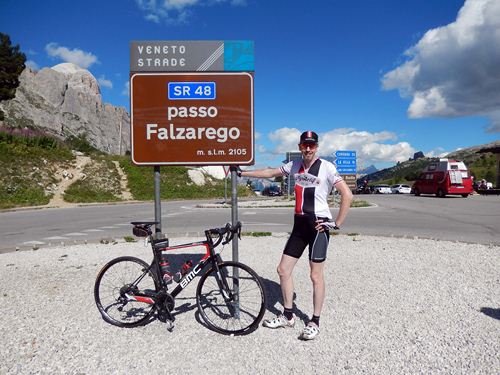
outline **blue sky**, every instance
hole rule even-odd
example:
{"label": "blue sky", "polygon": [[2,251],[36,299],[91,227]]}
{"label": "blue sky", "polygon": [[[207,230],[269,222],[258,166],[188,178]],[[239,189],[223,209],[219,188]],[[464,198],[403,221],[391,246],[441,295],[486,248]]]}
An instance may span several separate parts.
{"label": "blue sky", "polygon": [[493,0],[458,1],[454,0],[358,0],[346,1],[200,0],[42,1],[1,0],[0,31],[9,34],[13,43],[20,45],[31,66],[38,69],[69,61],[88,69],[100,82],[103,101],[130,109],[127,85],[129,73],[129,42],[133,40],[252,40],[255,44],[255,100],[256,166],[278,166],[286,151],[296,151],[298,136],[303,130],[316,130],[320,135],[320,152],[327,155],[337,149],[358,150],[358,166],[386,167],[413,156],[419,150],[431,156],[500,139],[500,2]]}

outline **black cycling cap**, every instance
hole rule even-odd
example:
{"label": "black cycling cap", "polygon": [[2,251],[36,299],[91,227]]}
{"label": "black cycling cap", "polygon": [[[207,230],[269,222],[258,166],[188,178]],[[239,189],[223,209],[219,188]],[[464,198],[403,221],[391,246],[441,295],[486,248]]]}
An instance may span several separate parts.
{"label": "black cycling cap", "polygon": [[303,132],[300,137],[300,143],[318,143],[318,136],[315,132],[311,131],[305,131],[307,132]]}

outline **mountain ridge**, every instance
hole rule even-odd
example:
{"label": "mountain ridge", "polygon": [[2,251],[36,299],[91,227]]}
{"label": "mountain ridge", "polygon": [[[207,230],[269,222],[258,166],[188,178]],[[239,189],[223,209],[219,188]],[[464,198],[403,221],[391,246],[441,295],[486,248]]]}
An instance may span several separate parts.
{"label": "mountain ridge", "polygon": [[[492,152],[479,153],[482,149],[496,146],[500,147],[500,141],[495,141],[486,144],[478,145],[460,149],[447,154],[444,158],[456,159],[464,162],[470,170],[471,174],[478,178],[486,178],[490,180],[494,180],[495,166],[495,157]],[[419,176],[421,172],[431,161],[439,159],[438,157],[424,157],[413,159],[399,163],[392,167],[386,168],[373,173],[369,174],[357,179],[359,185],[365,180],[372,182],[376,182],[392,180],[392,183],[397,183],[400,181],[413,181]]]}

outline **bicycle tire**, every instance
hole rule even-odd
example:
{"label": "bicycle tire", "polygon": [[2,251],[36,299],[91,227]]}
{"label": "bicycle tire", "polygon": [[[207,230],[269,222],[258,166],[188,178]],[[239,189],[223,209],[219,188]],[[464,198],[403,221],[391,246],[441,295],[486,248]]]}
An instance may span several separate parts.
{"label": "bicycle tire", "polygon": [[[129,256],[125,256],[116,258],[107,263],[100,271],[97,276],[94,288],[94,296],[97,307],[103,318],[107,322],[113,325],[121,327],[135,327],[145,323],[155,310],[155,305],[144,302],[134,301],[125,298],[124,294],[131,285],[148,269],[149,265],[141,259]],[[148,271],[146,275],[141,279],[135,289],[142,291],[149,290],[157,292],[159,289],[159,284],[152,272]],[[127,291],[133,293],[133,289]]]}
{"label": "bicycle tire", "polygon": [[[227,302],[216,280],[217,274],[216,270],[213,268],[207,271],[201,278],[198,284],[196,293],[197,305],[199,313],[209,328],[219,333],[225,334],[244,335],[253,332],[258,326],[264,315],[266,304],[266,297],[263,284],[256,272],[246,265],[238,262],[222,262],[219,266],[220,272],[225,278],[232,290],[238,287],[239,297],[238,301],[234,301]],[[239,274],[239,284],[235,284],[234,270],[238,270]]]}

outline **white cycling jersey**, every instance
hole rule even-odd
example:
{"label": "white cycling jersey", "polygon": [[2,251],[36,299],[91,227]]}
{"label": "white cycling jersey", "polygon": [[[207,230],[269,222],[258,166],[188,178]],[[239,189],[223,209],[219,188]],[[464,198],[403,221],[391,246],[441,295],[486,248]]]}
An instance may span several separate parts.
{"label": "white cycling jersey", "polygon": [[300,215],[310,214],[319,217],[326,217],[331,219],[332,217],[327,200],[329,194],[335,184],[342,180],[335,167],[331,162],[318,158],[312,164],[308,170],[304,166],[302,160],[295,160],[281,166],[280,169],[284,176],[293,175],[295,180],[295,198],[296,202],[295,209],[295,214]]}

